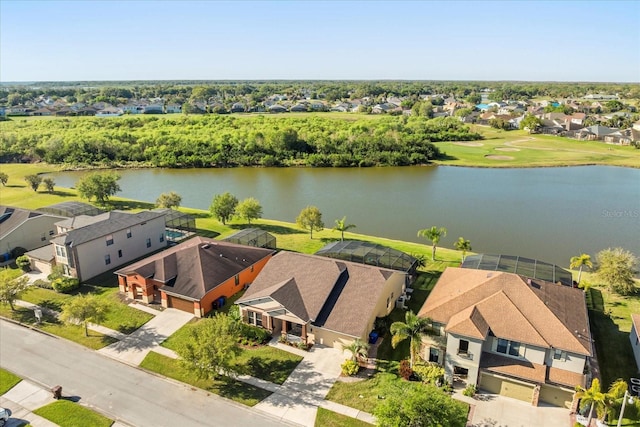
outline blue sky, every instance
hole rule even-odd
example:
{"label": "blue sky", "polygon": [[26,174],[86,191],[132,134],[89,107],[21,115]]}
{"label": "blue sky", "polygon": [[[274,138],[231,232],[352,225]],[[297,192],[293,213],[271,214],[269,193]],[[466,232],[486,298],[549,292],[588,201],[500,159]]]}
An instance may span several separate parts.
{"label": "blue sky", "polygon": [[0,5],[0,81],[227,79],[357,79],[592,81],[640,82],[640,1],[498,1],[494,2],[382,1],[285,1],[233,2],[211,1],[27,1],[1,0]]}

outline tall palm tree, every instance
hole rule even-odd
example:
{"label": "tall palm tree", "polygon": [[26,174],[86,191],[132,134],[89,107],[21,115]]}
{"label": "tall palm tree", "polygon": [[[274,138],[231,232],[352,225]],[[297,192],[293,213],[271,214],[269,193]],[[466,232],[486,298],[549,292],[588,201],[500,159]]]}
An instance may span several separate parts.
{"label": "tall palm tree", "polygon": [[584,266],[587,266],[590,270],[593,266],[590,255],[582,253],[581,255],[572,257],[570,260],[570,268],[572,269],[579,268],[578,283],[580,283],[582,271]]}
{"label": "tall palm tree", "polygon": [[590,426],[593,414],[595,408],[596,413],[603,416],[606,408],[607,394],[602,392],[600,387],[600,383],[598,379],[594,378],[591,385],[588,389],[578,386],[576,388],[576,395],[580,400],[580,409],[582,410],[588,406],[590,407],[588,418],[586,425]]}
{"label": "tall palm tree", "polygon": [[607,397],[605,405],[606,405],[606,411],[609,412],[615,404],[617,402],[624,398],[628,389],[628,385],[627,382],[621,379],[617,379],[610,386],[606,396]]}
{"label": "tall palm tree", "polygon": [[344,239],[344,232],[350,230],[348,229],[356,228],[356,225],[352,224],[346,224],[346,216],[345,216],[341,219],[336,219],[335,222],[336,226],[332,229],[341,232],[341,241],[345,240]]}
{"label": "tall palm tree", "polygon": [[417,235],[423,237],[432,242],[432,261],[435,260],[436,247],[439,242],[441,237],[445,237],[447,234],[447,229],[443,227],[438,228],[435,225],[430,228],[419,230]]}
{"label": "tall palm tree", "polygon": [[411,311],[407,311],[405,315],[405,322],[398,321],[393,323],[390,328],[390,331],[392,335],[392,347],[396,348],[399,343],[407,339],[410,339],[410,365],[412,369],[414,365],[415,355],[419,353],[420,348],[423,337],[431,331],[429,324],[431,319],[419,317]]}
{"label": "tall palm tree", "polygon": [[466,252],[471,251],[472,249],[471,245],[469,240],[465,240],[463,237],[459,237],[458,241],[454,242],[454,247],[458,250],[462,251],[462,262],[464,262],[466,256]]}
{"label": "tall palm tree", "polygon": [[350,344],[346,346],[344,345],[342,346],[343,350],[349,351],[352,355],[351,360],[356,361],[368,357],[369,343],[365,342],[358,338],[356,339]]}

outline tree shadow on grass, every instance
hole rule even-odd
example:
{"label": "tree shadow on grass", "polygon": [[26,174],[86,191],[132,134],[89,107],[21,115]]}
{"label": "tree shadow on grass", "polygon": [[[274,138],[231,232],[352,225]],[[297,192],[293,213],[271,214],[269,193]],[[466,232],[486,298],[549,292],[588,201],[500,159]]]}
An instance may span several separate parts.
{"label": "tree shadow on grass", "polygon": [[196,233],[197,235],[202,237],[214,239],[220,235],[220,233],[211,230],[201,229],[196,229]]}
{"label": "tree shadow on grass", "polygon": [[291,360],[281,360],[267,359],[255,357],[251,357],[242,368],[243,373],[278,384],[282,384],[299,364],[299,361]]}
{"label": "tree shadow on grass", "polygon": [[215,381],[211,387],[207,387],[207,389],[223,397],[231,399],[236,401],[240,400],[245,401],[250,401],[255,400],[259,401],[263,400],[272,394],[271,392],[257,387],[228,378],[222,378]]}
{"label": "tree shadow on grass", "polygon": [[71,197],[75,196],[75,193],[69,191],[59,190],[54,190],[56,191],[48,192],[48,194],[49,194],[62,197]]}
{"label": "tree shadow on grass", "polygon": [[263,224],[259,224],[254,227],[259,228],[273,234],[289,235],[294,234],[305,234],[308,232],[297,229],[290,227],[277,225]]}
{"label": "tree shadow on grass", "polygon": [[155,204],[147,202],[138,201],[132,200],[111,200],[107,202],[107,208],[111,210],[136,210],[140,209],[145,210],[150,210],[156,208]]}

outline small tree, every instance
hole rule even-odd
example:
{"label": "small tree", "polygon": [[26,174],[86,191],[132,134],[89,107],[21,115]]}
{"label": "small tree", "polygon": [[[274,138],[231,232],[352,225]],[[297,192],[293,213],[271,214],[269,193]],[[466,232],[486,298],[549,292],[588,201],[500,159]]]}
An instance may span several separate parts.
{"label": "small tree", "polygon": [[156,206],[160,208],[178,208],[180,205],[182,200],[181,196],[177,193],[172,191],[168,193],[163,193],[157,198],[156,202]]}
{"label": "small tree", "polygon": [[93,197],[101,205],[108,201],[109,197],[114,195],[121,190],[121,189],[117,182],[121,177],[116,173],[92,173],[85,176],[76,183],[77,190],[80,197],[85,198],[90,201]]}
{"label": "small tree", "polygon": [[6,275],[0,275],[0,302],[4,304],[9,304],[12,311],[15,311],[13,303],[29,288],[27,276],[23,276],[13,279],[6,278]]}
{"label": "small tree", "polygon": [[236,371],[232,361],[240,351],[237,343],[239,336],[239,323],[223,313],[218,313],[212,318],[202,319],[190,332],[189,338],[176,351],[181,358],[184,366],[195,373],[200,378],[217,378],[221,373],[227,375]]}
{"label": "small tree", "polygon": [[46,177],[48,178],[44,178],[43,181],[42,181],[45,186],[47,192],[52,193],[54,190],[55,182],[52,178]]}
{"label": "small tree", "polygon": [[570,260],[570,268],[573,269],[579,268],[578,283],[579,284],[581,280],[581,276],[584,266],[588,267],[589,269],[593,268],[593,264],[592,264],[590,255],[582,253],[581,255],[572,257]]}
{"label": "small tree", "polygon": [[336,226],[332,229],[341,232],[341,241],[344,241],[344,232],[350,230],[348,229],[356,228],[356,225],[352,224],[347,224],[346,221],[346,216],[345,216],[341,219],[336,219],[335,222]]}
{"label": "small tree", "polygon": [[455,249],[462,251],[462,262],[464,262],[466,255],[467,252],[472,250],[472,248],[469,240],[465,240],[463,237],[459,237],[459,238],[454,244]]}
{"label": "small tree", "polygon": [[25,255],[16,258],[16,264],[22,271],[26,272],[30,271],[30,267],[31,263],[29,257]]}
{"label": "small tree", "polygon": [[8,177],[9,178],[7,174],[3,172],[0,172],[0,184],[1,182],[4,187],[8,181]]}
{"label": "small tree", "polygon": [[541,119],[533,115],[528,115],[520,121],[519,129],[523,130],[527,130],[530,134],[535,132],[541,127],[543,123]]}
{"label": "small tree", "polygon": [[24,178],[28,185],[32,190],[37,192],[38,189],[42,181],[42,177],[34,174],[35,175],[26,175]]}
{"label": "small tree", "polygon": [[356,339],[350,344],[346,346],[344,345],[342,346],[343,350],[348,350],[351,354],[351,361],[358,361],[364,359],[368,357],[369,345],[367,342],[365,342],[358,338]]}
{"label": "small tree", "polygon": [[66,303],[63,306],[60,319],[65,322],[74,324],[79,322],[84,325],[85,336],[88,336],[88,322],[99,323],[104,320],[109,310],[109,305],[103,300],[98,298],[94,295],[79,295],[72,298]]}
{"label": "small tree", "polygon": [[588,406],[590,409],[586,426],[590,426],[594,411],[595,410],[598,417],[604,416],[604,413],[606,409],[606,394],[601,391],[599,379],[595,377],[592,381],[591,385],[588,389],[578,386],[576,388],[576,398],[580,399],[580,409],[583,410]]}
{"label": "small tree", "polygon": [[296,219],[296,223],[302,228],[310,231],[310,236],[313,240],[313,231],[319,231],[323,230],[324,226],[322,219],[322,214],[319,209],[315,206],[308,206],[302,210],[299,215]]}
{"label": "small tree", "polygon": [[210,208],[210,212],[220,221],[224,224],[231,219],[235,212],[236,208],[238,204],[238,199],[229,192],[222,193],[224,194],[215,195]]}
{"label": "small tree", "polygon": [[634,254],[622,248],[609,248],[599,252],[596,257],[598,265],[597,276],[610,290],[621,295],[629,295],[635,293],[634,275],[636,272],[635,267],[638,261]]}
{"label": "small tree", "polygon": [[439,227],[433,226],[430,228],[419,230],[417,235],[423,237],[432,242],[432,261],[435,260],[436,249],[437,245],[442,237],[445,237],[447,233],[447,229],[443,227]]}
{"label": "small tree", "polygon": [[236,208],[236,212],[238,216],[246,220],[250,225],[252,220],[258,219],[262,217],[262,207],[257,199],[251,197],[245,199],[238,204]]}

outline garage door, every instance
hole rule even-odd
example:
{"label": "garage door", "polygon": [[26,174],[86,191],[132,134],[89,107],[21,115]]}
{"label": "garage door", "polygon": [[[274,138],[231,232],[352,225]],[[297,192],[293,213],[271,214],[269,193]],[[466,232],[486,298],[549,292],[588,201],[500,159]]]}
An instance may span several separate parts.
{"label": "garage door", "polygon": [[194,302],[188,301],[168,295],[167,300],[168,307],[174,308],[193,314],[194,312]]}
{"label": "garage door", "polygon": [[559,388],[546,385],[543,385],[540,390],[539,401],[556,406],[561,407],[570,408],[573,398],[573,392],[565,390]]}
{"label": "garage door", "polygon": [[534,386],[520,383],[497,377],[483,373],[481,377],[480,388],[490,392],[531,403],[533,395]]}

